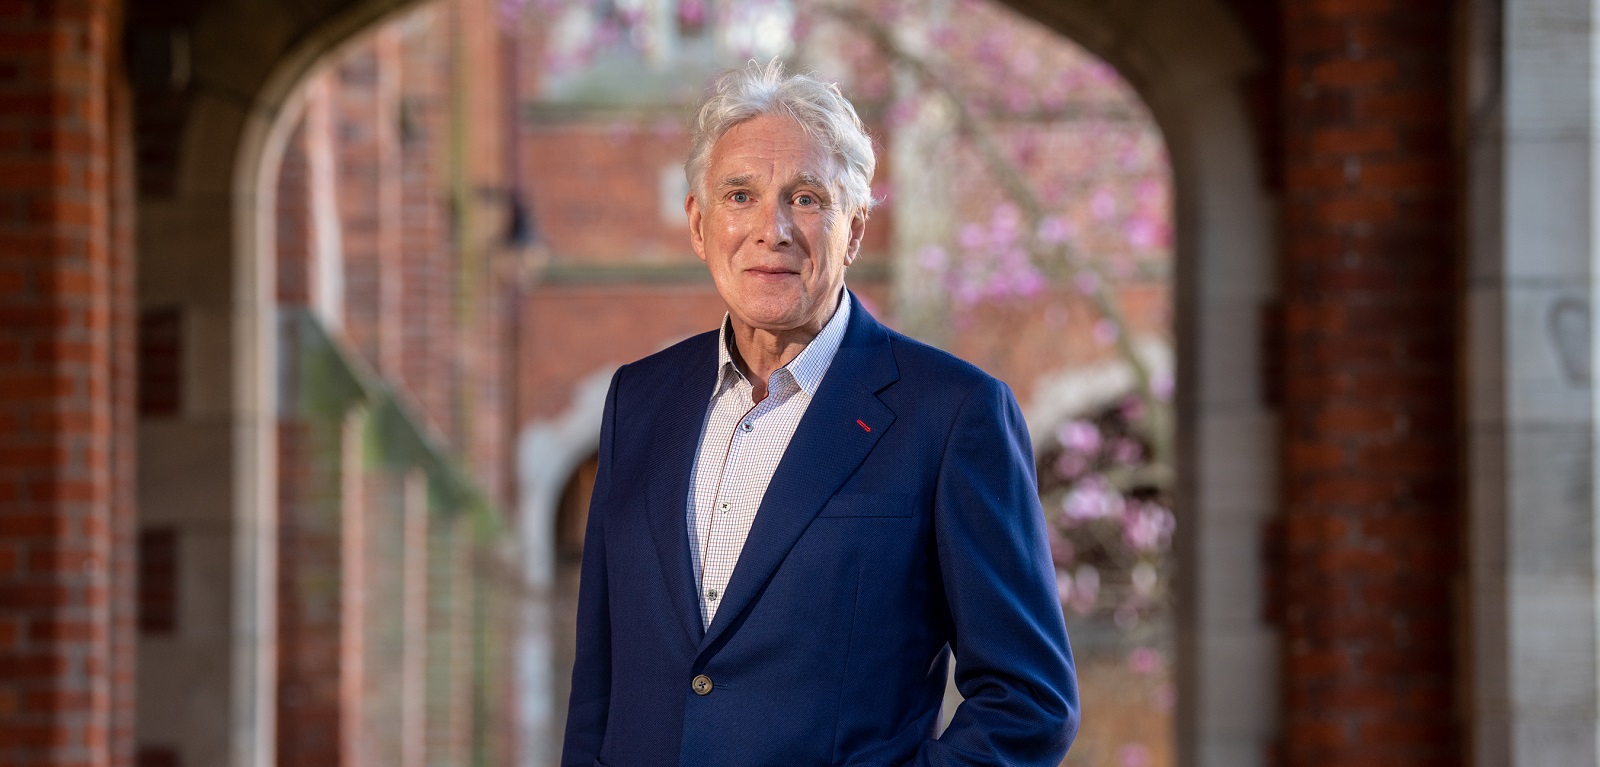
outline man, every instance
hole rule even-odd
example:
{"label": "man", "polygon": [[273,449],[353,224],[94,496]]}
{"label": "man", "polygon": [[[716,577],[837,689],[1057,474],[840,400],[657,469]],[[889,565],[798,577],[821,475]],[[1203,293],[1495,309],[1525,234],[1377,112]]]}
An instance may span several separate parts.
{"label": "man", "polygon": [[[696,120],[686,207],[693,245],[729,309],[720,331],[700,335],[618,370],[607,397],[581,575],[577,652],[563,760],[568,767],[886,765],[1058,765],[1077,730],[1078,695],[1038,501],[1030,444],[1017,406],[1007,387],[967,363],[885,329],[844,288],[845,271],[860,251],[876,158],[858,117],[836,87],[784,72],[777,63],[724,75]],[[943,734],[937,731],[950,654],[964,699]]]}

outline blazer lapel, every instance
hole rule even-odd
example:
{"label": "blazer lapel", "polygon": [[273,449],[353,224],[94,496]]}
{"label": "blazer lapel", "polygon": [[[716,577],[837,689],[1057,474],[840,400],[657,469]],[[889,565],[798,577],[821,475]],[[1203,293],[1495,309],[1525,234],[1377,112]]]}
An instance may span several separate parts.
{"label": "blazer lapel", "polygon": [[678,615],[691,645],[699,645],[703,633],[700,607],[695,595],[692,563],[688,547],[687,510],[690,477],[716,371],[716,333],[710,333],[707,342],[697,346],[684,362],[681,376],[664,387],[650,442],[649,454],[652,458],[646,475],[649,523],[671,607]]}
{"label": "blazer lapel", "polygon": [[815,397],[798,425],[768,487],[717,612],[699,645],[703,653],[751,604],[817,514],[867,456],[896,417],[875,395],[898,377],[886,330],[856,301],[845,337]]}

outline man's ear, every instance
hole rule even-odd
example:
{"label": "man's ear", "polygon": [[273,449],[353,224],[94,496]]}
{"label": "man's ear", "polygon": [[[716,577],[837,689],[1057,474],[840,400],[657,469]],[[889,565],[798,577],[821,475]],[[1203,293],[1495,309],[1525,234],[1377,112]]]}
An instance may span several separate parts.
{"label": "man's ear", "polygon": [[702,261],[706,260],[702,230],[701,231],[702,213],[697,198],[693,193],[685,198],[685,211],[689,222],[691,246],[698,258]]}
{"label": "man's ear", "polygon": [[849,225],[849,233],[845,258],[845,265],[849,266],[859,256],[866,223],[866,210],[858,210],[852,215]]}

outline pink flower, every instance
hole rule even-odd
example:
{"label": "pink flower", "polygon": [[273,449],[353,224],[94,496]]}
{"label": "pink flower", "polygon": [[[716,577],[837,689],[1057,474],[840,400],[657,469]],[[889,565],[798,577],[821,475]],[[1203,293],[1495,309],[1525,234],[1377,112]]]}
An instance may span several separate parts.
{"label": "pink flower", "polygon": [[1135,249],[1146,250],[1154,247],[1161,243],[1161,225],[1147,217],[1139,216],[1128,221],[1124,229],[1125,235],[1130,245]]}
{"label": "pink flower", "polygon": [[703,0],[681,0],[678,6],[680,22],[687,26],[695,27],[705,22],[705,6]]}
{"label": "pink flower", "polygon": [[1152,552],[1165,549],[1170,542],[1171,535],[1175,527],[1175,519],[1171,511],[1158,504],[1141,502],[1128,505],[1125,510],[1124,519],[1124,539],[1128,546],[1137,551]]}
{"label": "pink flower", "polygon": [[1102,476],[1094,475],[1082,480],[1073,487],[1063,499],[1063,513],[1069,523],[1117,517],[1123,515],[1125,507],[1125,501],[1122,495],[1109,485]]}
{"label": "pink flower", "polygon": [[1057,245],[1070,241],[1074,235],[1074,228],[1071,222],[1059,216],[1050,216],[1044,218],[1040,223],[1038,235],[1039,240],[1048,245]]}
{"label": "pink flower", "polygon": [[1117,201],[1115,195],[1110,189],[1103,187],[1096,190],[1091,199],[1090,208],[1095,218],[1102,220],[1109,220],[1117,214]]}
{"label": "pink flower", "polygon": [[1143,448],[1136,440],[1121,438],[1114,442],[1111,449],[1113,460],[1123,464],[1134,464],[1143,458]]}
{"label": "pink flower", "polygon": [[1041,292],[1045,285],[1045,279],[1029,265],[1013,272],[1010,286],[1014,295],[1024,297],[1034,296]]}
{"label": "pink flower", "polygon": [[1056,436],[1060,444],[1067,450],[1079,453],[1091,453],[1097,451],[1102,444],[1102,436],[1100,430],[1093,422],[1081,419],[1075,419],[1065,423],[1058,428]]}
{"label": "pink flower", "polygon": [[1087,469],[1088,465],[1087,461],[1082,454],[1072,451],[1063,451],[1057,458],[1054,464],[1057,473],[1065,478],[1072,479],[1077,477]]}

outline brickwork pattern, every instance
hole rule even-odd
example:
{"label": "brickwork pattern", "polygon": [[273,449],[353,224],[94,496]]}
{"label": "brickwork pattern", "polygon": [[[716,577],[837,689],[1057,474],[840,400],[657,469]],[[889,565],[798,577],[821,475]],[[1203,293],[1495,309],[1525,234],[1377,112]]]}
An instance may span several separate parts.
{"label": "brickwork pattern", "polygon": [[278,436],[279,540],[277,725],[276,748],[280,765],[338,765],[342,711],[339,696],[339,581],[340,541],[338,519],[340,476],[338,431],[322,425],[287,420],[279,423]]}
{"label": "brickwork pattern", "polygon": [[[391,375],[397,373],[394,357],[397,339],[391,338],[391,302],[402,288],[397,271],[397,208],[386,204],[389,189],[397,189],[399,167],[391,138],[398,115],[391,80],[396,74],[386,55],[390,46],[371,43],[355,48],[335,68],[330,101],[334,114],[334,140],[338,189],[335,200],[338,210],[345,279],[344,330],[364,359],[379,371]],[[376,37],[388,38],[382,30]]]}
{"label": "brickwork pattern", "polygon": [[462,432],[456,418],[456,378],[451,374],[456,346],[452,332],[455,322],[454,257],[448,246],[450,234],[443,147],[449,138],[448,15],[439,7],[420,9],[416,26],[402,30],[400,61],[400,108],[401,278],[403,286],[400,296],[402,379],[419,416],[448,440],[456,440]]}
{"label": "brickwork pattern", "polygon": [[279,419],[278,762],[300,766],[466,764],[481,754],[510,752],[510,728],[480,726],[507,714],[511,690],[494,686],[482,669],[509,667],[482,632],[515,629],[483,622],[477,611],[504,583],[489,583],[475,560],[489,560],[469,515],[432,495],[408,448],[375,431],[408,419],[435,449],[477,474],[478,486],[504,507],[509,405],[502,394],[506,350],[505,273],[493,267],[502,243],[492,201],[497,122],[487,119],[455,120],[451,112],[493,102],[482,92],[499,86],[496,78],[476,75],[482,56],[459,51],[494,21],[483,0],[453,0],[418,8],[356,42],[307,84],[306,112],[288,140],[279,171],[275,228],[278,307],[288,316],[310,316],[353,365],[338,376],[355,375],[392,398],[407,415],[398,417],[370,399],[373,389],[345,392],[309,355],[312,342],[292,331],[280,337],[290,391]]}
{"label": "brickwork pattern", "polygon": [[1284,40],[1284,344],[1285,516],[1279,581],[1285,650],[1282,764],[1297,767],[1364,764],[1453,765],[1461,761],[1455,712],[1452,579],[1456,576],[1462,513],[1457,492],[1455,351],[1457,273],[1453,238],[1456,217],[1447,95],[1452,4],[1437,0],[1318,0],[1281,3]]}
{"label": "brickwork pattern", "polygon": [[120,5],[109,0],[74,3],[0,2],[0,762],[9,765],[124,765],[132,755],[126,741],[130,612],[113,604],[127,590],[111,576],[128,574],[130,493],[126,481],[114,478],[114,467],[126,465],[128,443],[114,434],[115,425],[127,423],[130,388],[127,330],[113,331],[113,320],[125,319],[130,254],[125,202],[126,166],[116,160],[126,148],[109,134],[126,124],[126,98],[120,99],[120,55],[113,40]]}

